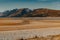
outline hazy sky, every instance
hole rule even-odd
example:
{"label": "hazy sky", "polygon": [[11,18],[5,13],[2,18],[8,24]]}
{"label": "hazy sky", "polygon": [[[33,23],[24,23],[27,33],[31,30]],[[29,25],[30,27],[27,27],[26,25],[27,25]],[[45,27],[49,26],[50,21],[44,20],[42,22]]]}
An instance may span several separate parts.
{"label": "hazy sky", "polygon": [[32,9],[37,8],[43,8],[56,9],[60,9],[60,0],[0,0],[0,10],[1,12],[7,10],[15,9],[16,8],[28,8]]}

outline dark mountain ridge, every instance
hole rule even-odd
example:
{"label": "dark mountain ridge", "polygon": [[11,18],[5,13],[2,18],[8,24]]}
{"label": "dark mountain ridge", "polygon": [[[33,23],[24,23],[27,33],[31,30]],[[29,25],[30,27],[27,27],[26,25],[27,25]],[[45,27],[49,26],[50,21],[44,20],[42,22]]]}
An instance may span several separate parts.
{"label": "dark mountain ridge", "polygon": [[44,8],[40,8],[32,10],[28,8],[24,8],[20,9],[14,9],[9,11],[9,10],[2,13],[4,14],[0,17],[60,17],[60,10],[55,10]]}

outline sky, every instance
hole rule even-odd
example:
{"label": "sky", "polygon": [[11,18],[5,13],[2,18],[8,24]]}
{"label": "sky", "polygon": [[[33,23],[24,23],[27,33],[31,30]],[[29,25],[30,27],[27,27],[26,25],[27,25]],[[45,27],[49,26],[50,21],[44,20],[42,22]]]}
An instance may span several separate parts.
{"label": "sky", "polygon": [[60,10],[60,0],[0,0],[0,12],[6,11],[7,10],[11,10],[17,8],[28,8],[33,9],[42,8],[46,8],[53,9]]}

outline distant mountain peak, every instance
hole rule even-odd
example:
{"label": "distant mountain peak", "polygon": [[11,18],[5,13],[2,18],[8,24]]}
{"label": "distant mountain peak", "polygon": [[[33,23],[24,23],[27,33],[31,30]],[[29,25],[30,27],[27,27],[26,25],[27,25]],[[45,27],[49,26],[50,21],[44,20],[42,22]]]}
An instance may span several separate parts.
{"label": "distant mountain peak", "polygon": [[40,8],[32,10],[28,8],[22,8],[20,9],[14,9],[10,11],[3,12],[3,16],[6,17],[60,17],[60,10],[56,10],[44,8]]}

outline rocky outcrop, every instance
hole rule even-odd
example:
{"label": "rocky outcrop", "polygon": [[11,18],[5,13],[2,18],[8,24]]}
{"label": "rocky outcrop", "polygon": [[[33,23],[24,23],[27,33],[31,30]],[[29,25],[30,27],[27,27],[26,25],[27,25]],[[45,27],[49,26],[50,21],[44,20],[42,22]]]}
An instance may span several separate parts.
{"label": "rocky outcrop", "polygon": [[25,17],[29,15],[29,13],[33,12],[31,10],[27,8],[22,8],[24,9],[19,9],[18,11],[13,14],[12,14],[7,17]]}

